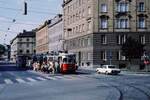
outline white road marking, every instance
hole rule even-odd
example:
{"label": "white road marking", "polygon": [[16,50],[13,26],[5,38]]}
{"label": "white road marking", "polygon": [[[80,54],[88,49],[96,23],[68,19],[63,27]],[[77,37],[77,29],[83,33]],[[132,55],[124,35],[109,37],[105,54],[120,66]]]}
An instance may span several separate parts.
{"label": "white road marking", "polygon": [[29,77],[26,79],[32,82],[35,82],[36,80]]}
{"label": "white road marking", "polygon": [[18,78],[16,80],[20,83],[24,83],[26,82],[22,79]]}
{"label": "white road marking", "polygon": [[81,79],[82,78],[88,78],[86,76],[82,75],[77,75],[77,77]]}
{"label": "white road marking", "polygon": [[40,77],[35,77],[38,79],[43,81],[47,79]]}
{"label": "white road marking", "polygon": [[78,77],[74,76],[65,76],[63,77],[67,79],[65,80],[69,80],[80,79]]}
{"label": "white road marking", "polygon": [[65,77],[61,76],[54,76],[55,78],[60,79],[65,79]]}
{"label": "white road marking", "polygon": [[52,77],[48,76],[50,77],[46,77],[47,79],[54,80],[58,80],[56,78]]}
{"label": "white road marking", "polygon": [[13,83],[10,79],[6,79],[3,81],[7,84],[13,84]]}

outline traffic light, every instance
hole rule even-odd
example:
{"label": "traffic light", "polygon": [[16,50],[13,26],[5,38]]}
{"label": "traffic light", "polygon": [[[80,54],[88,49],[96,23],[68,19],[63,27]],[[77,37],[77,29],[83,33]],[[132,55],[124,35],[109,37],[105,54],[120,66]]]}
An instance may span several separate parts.
{"label": "traffic light", "polygon": [[25,1],[23,4],[23,15],[27,15],[27,3]]}

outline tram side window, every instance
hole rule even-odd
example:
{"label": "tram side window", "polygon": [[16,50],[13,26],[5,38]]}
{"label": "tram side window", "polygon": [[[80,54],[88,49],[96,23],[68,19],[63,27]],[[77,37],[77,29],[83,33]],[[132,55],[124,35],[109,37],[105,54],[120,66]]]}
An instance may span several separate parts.
{"label": "tram side window", "polygon": [[68,62],[71,63],[72,63],[72,59],[69,59]]}

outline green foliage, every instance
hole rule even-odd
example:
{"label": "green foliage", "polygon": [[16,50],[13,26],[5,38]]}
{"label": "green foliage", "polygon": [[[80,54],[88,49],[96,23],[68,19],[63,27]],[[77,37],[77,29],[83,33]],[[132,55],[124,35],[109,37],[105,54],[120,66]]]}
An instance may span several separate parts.
{"label": "green foliage", "polygon": [[4,46],[0,44],[0,56],[2,56],[3,55],[5,51],[5,47]]}
{"label": "green foliage", "polygon": [[135,40],[130,37],[129,37],[125,43],[123,44],[121,49],[122,51],[123,56],[125,56],[130,62],[132,58],[133,59],[140,59],[141,57],[142,55],[143,57],[144,50],[145,52],[144,47],[146,45],[141,44],[140,42]]}

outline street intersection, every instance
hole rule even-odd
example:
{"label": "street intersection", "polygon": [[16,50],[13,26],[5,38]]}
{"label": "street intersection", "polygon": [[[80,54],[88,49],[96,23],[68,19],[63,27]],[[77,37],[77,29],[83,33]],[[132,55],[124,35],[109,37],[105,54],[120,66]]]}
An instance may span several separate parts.
{"label": "street intersection", "polygon": [[71,74],[44,74],[41,72],[36,72],[32,70],[21,70],[10,64],[9,65],[5,64],[7,65],[0,65],[0,100],[150,100],[150,75],[148,74],[138,74],[126,73],[122,72],[121,74],[117,75],[110,75],[98,74],[94,71],[90,71],[82,69],[78,69],[77,73]]}

